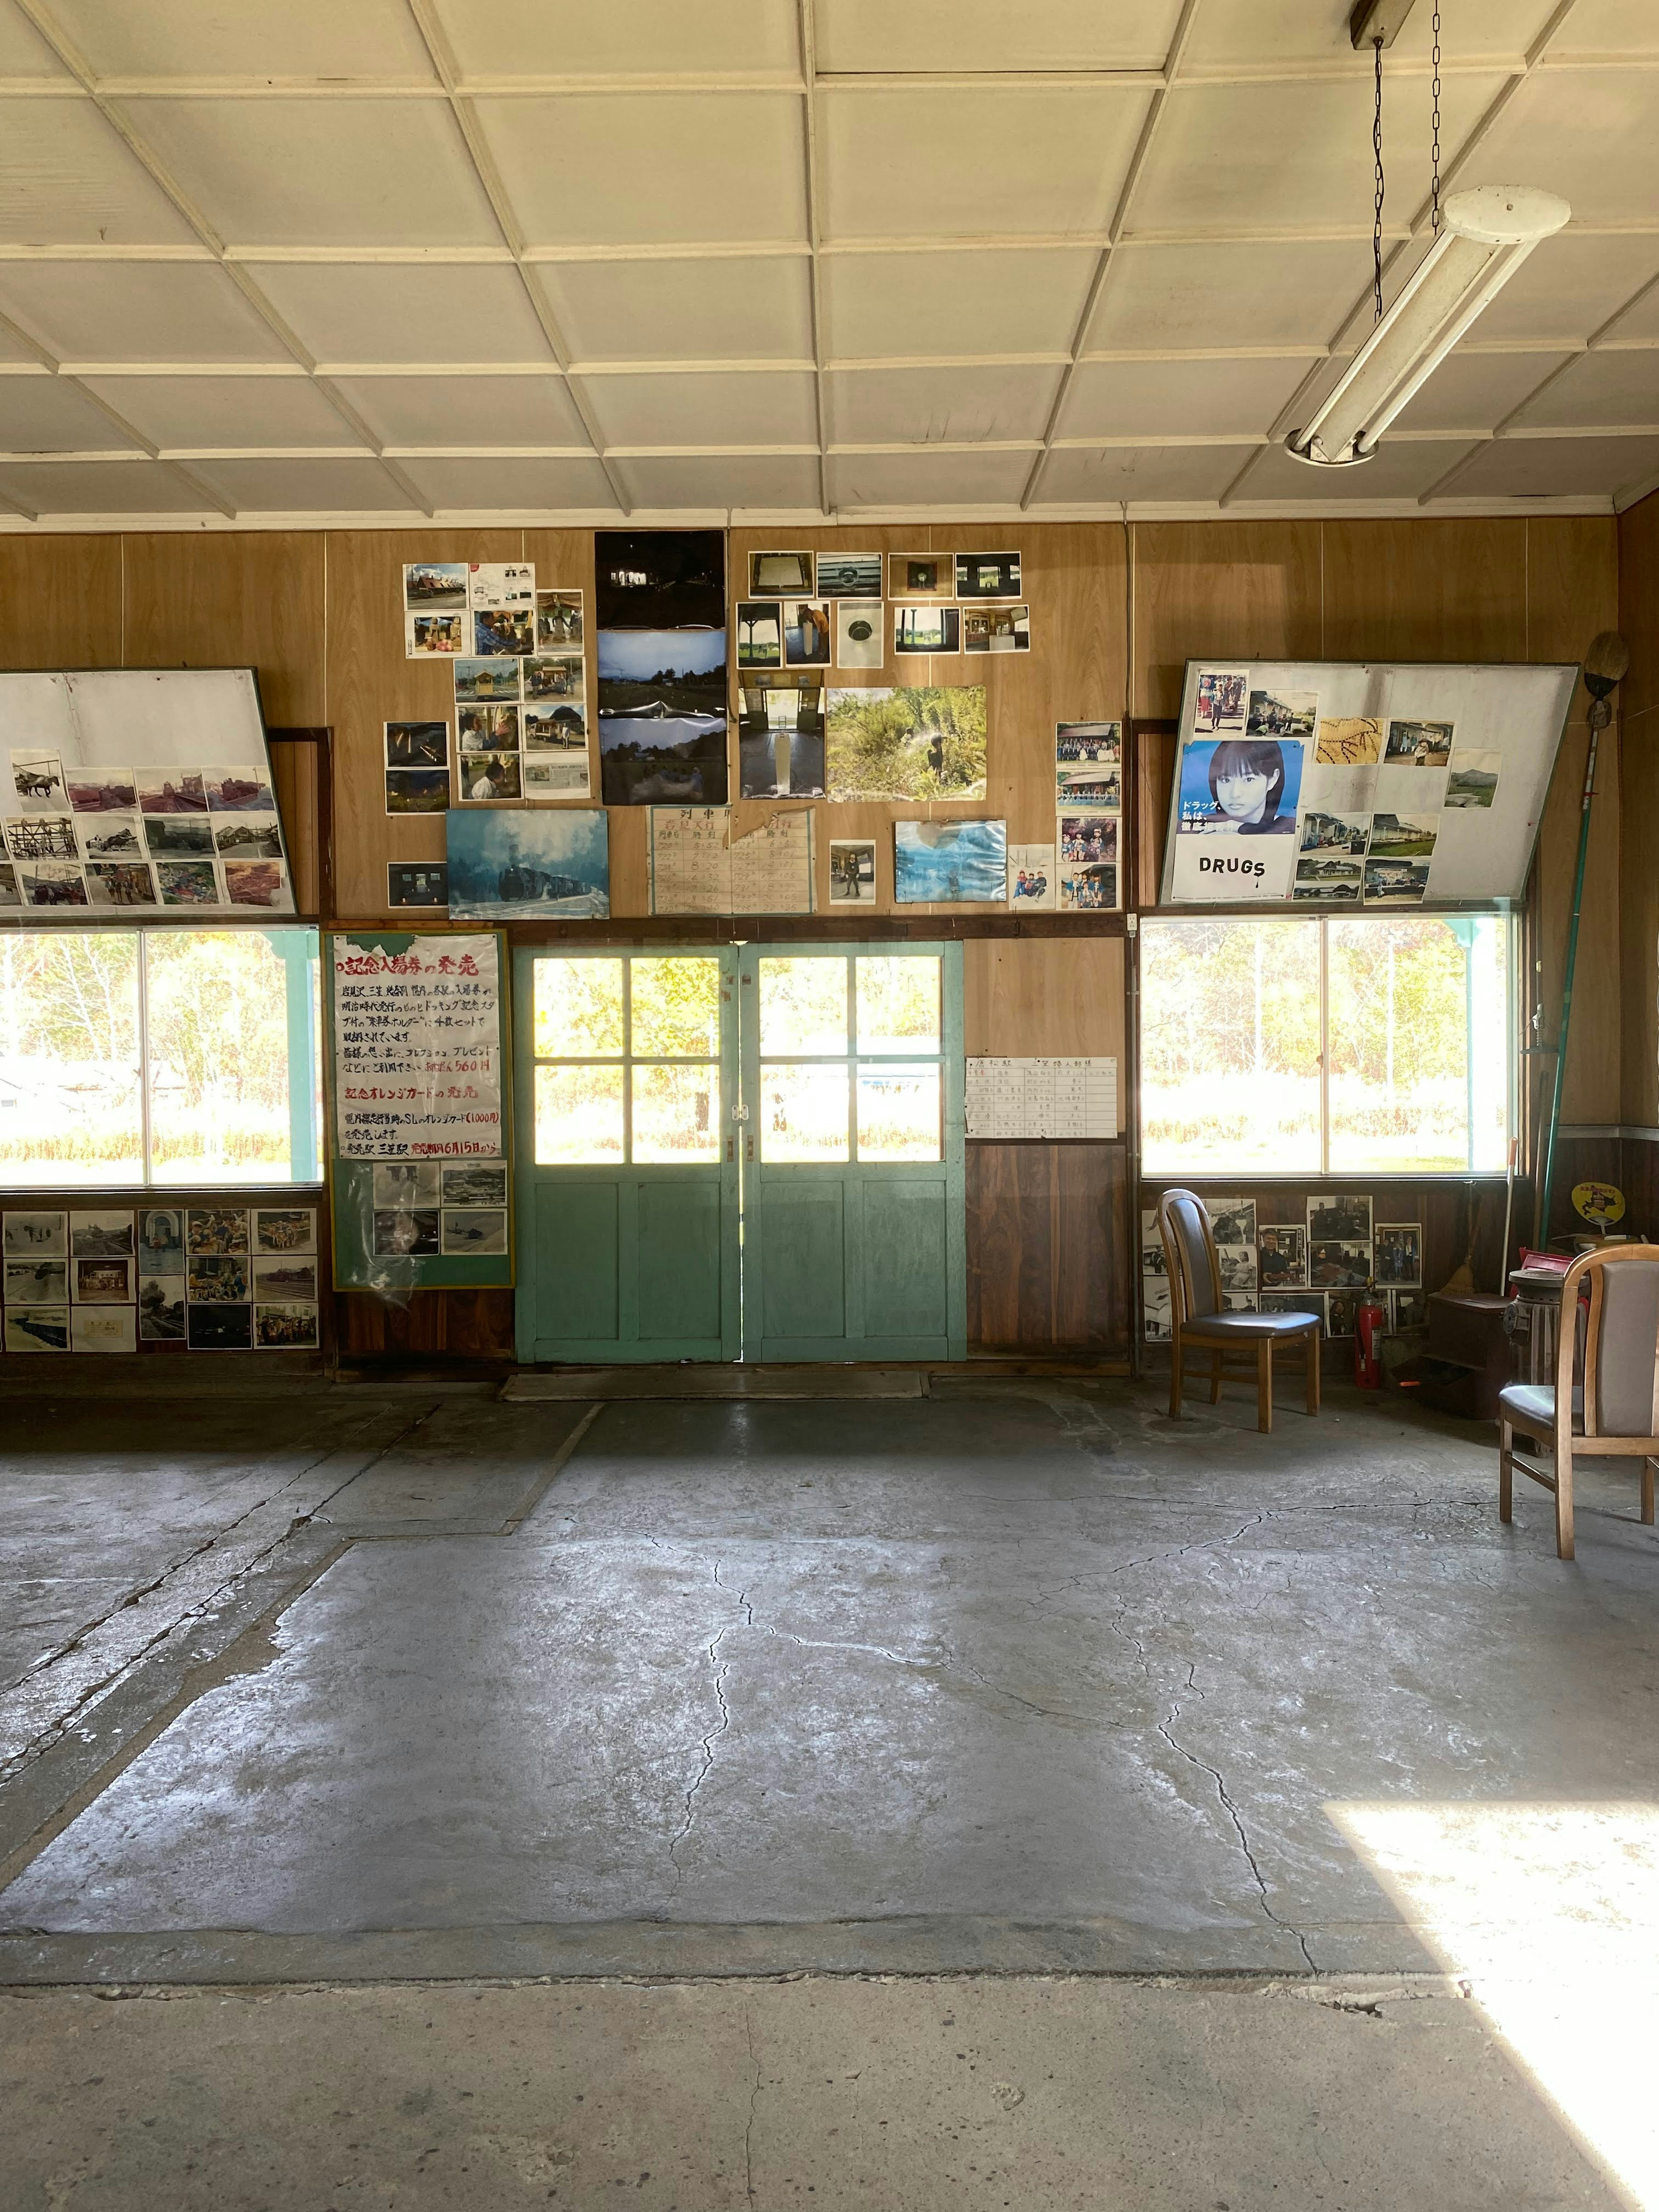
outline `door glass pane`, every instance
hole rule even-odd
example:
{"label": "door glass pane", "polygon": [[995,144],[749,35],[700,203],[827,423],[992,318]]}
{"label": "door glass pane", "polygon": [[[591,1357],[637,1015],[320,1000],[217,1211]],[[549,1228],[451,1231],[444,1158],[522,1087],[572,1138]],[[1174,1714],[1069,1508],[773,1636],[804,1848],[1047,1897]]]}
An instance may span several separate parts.
{"label": "door glass pane", "polygon": [[[301,1052],[308,1043],[312,939],[307,932],[167,931],[145,935],[153,1180],[158,1182],[289,1181],[295,1126],[290,1109],[290,1014]],[[314,1151],[309,1127],[311,1069],[297,1054],[291,1077],[303,1103],[299,1133],[303,1149]],[[289,990],[289,959],[299,963],[295,995]]]}
{"label": "door glass pane", "polygon": [[631,1051],[635,1056],[708,1058],[719,1054],[720,971],[718,960],[704,957],[635,957],[631,970]]}
{"label": "door glass pane", "polygon": [[535,1071],[535,1158],[538,1164],[619,1164],[623,1158],[623,1097],[621,1066],[538,1066]]}
{"label": "door glass pane", "polygon": [[620,1057],[623,1046],[623,961],[619,958],[579,958],[539,956],[535,962],[534,1007],[534,1048],[537,1057]]}
{"label": "door glass pane", "polygon": [[849,1158],[848,1067],[842,1064],[770,1064],[761,1068],[760,1152],[765,1162],[845,1162]]}
{"label": "door glass pane", "polygon": [[0,1182],[15,1187],[136,1182],[143,1176],[138,1025],[138,933],[112,931],[8,933],[0,938]]}
{"label": "door glass pane", "polygon": [[632,1070],[632,1159],[638,1164],[712,1163],[720,1160],[721,1146],[718,1063],[636,1066]]}
{"label": "door glass pane", "polygon": [[[1334,919],[1329,927],[1330,1156],[1332,1170],[1409,1174],[1503,1167],[1507,1145],[1507,1007],[1504,932],[1496,917],[1430,919]],[[1473,1048],[1477,1034],[1484,1039],[1479,1059]]]}
{"label": "door glass pane", "polygon": [[890,1063],[873,1067],[860,1066],[857,1079],[857,1136],[859,1158],[865,1161],[937,1161],[941,1158],[940,1071],[938,1063],[913,1066]]}
{"label": "door glass pane", "polygon": [[856,960],[857,1041],[860,1055],[895,1052],[915,1054],[939,1049],[940,963],[937,956],[860,956]]}
{"label": "door glass pane", "polygon": [[847,1048],[847,962],[842,955],[761,958],[759,963],[760,1028],[759,1048],[763,1055],[844,1054]]}
{"label": "door glass pane", "polygon": [[1151,1175],[1318,1171],[1320,1157],[1320,926],[1316,921],[1217,920],[1143,922],[1141,932],[1141,1104],[1144,1167]]}

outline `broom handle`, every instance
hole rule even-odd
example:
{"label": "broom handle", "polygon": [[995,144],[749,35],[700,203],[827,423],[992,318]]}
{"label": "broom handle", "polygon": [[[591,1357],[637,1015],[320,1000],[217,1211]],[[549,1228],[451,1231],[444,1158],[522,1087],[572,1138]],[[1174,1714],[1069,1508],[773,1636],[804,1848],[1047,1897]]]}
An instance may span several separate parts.
{"label": "broom handle", "polygon": [[1547,1129],[1538,1217],[1537,1234],[1541,1246],[1547,1249],[1557,1136],[1561,1110],[1576,965],[1599,738],[1605,720],[1610,718],[1603,701],[1598,699],[1591,708],[1589,749],[1581,803],[1581,823],[1564,980],[1560,1019],[1549,1119]]}

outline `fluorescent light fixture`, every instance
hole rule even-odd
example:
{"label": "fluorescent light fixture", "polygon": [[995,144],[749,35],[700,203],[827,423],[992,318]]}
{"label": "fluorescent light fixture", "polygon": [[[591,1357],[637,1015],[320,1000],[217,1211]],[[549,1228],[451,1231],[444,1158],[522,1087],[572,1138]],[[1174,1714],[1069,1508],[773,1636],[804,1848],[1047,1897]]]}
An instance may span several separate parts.
{"label": "fluorescent light fixture", "polygon": [[1308,425],[1289,434],[1285,445],[1293,456],[1316,466],[1352,466],[1373,457],[1380,437],[1538,243],[1565,225],[1571,211],[1565,200],[1534,188],[1486,185],[1453,195],[1444,203],[1443,232]]}

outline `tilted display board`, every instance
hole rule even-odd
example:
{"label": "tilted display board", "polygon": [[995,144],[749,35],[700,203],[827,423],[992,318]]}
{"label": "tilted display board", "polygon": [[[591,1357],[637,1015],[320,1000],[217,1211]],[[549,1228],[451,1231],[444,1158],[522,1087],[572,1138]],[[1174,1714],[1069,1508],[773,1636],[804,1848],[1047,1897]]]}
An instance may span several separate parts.
{"label": "tilted display board", "polygon": [[1485,905],[1522,896],[1557,753],[1579,673],[1575,664],[1246,663],[1217,659],[1188,661],[1160,901],[1164,906],[1263,904],[1310,910]]}
{"label": "tilted display board", "polygon": [[0,673],[0,807],[6,852],[0,858],[0,914],[27,915],[30,923],[102,919],[292,915],[295,909],[255,674],[251,668],[52,671]]}
{"label": "tilted display board", "polygon": [[371,1290],[396,1304],[417,1288],[506,1286],[513,1283],[508,1032],[503,936],[496,931],[423,935],[385,932],[332,933],[325,941],[329,1045],[329,1176],[332,1202],[336,1288]]}

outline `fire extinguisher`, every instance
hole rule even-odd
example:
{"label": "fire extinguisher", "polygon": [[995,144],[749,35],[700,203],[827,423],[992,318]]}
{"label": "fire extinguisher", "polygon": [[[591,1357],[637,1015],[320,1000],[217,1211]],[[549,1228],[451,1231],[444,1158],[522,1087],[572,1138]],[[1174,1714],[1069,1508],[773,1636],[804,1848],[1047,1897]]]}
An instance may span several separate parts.
{"label": "fire extinguisher", "polygon": [[1357,1387],[1367,1389],[1381,1389],[1380,1341],[1387,1326],[1387,1312],[1378,1297],[1373,1282],[1368,1282],[1364,1295],[1355,1313],[1354,1373]]}

